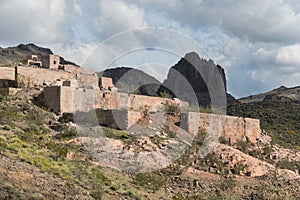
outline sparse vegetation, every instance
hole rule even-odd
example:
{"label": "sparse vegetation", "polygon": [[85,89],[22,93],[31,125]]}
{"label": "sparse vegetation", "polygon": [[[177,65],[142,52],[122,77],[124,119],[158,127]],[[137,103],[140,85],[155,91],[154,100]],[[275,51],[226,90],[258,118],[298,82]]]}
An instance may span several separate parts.
{"label": "sparse vegetation", "polygon": [[104,127],[103,128],[103,129],[105,136],[106,137],[120,140],[128,144],[132,143],[135,139],[135,137],[131,135],[129,135],[126,131],[113,129],[112,128]]}
{"label": "sparse vegetation", "polygon": [[181,112],[181,110],[179,106],[175,104],[171,104],[167,102],[164,104],[164,109],[166,113],[171,114],[177,114]]}
{"label": "sparse vegetation", "polygon": [[300,150],[300,122],[300,108],[299,104],[291,102],[267,101],[262,102],[245,103],[233,105],[229,106],[227,110],[229,115],[233,115],[237,116],[257,118],[261,120],[261,128],[265,130],[269,133],[272,138],[273,144],[278,144],[283,147],[287,148]]}
{"label": "sparse vegetation", "polygon": [[152,172],[150,173],[139,173],[134,176],[133,181],[134,184],[153,191],[154,192],[158,190],[165,185],[167,180],[166,176],[161,173],[157,172]]}
{"label": "sparse vegetation", "polygon": [[276,165],[278,168],[287,169],[294,171],[298,171],[299,174],[300,172],[300,162],[298,161],[291,161],[284,159],[285,160],[280,160],[280,161],[276,163]]}

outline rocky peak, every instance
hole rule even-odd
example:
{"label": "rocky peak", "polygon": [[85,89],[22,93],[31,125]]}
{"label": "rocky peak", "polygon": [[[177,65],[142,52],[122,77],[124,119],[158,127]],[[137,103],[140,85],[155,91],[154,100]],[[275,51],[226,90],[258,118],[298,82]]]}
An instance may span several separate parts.
{"label": "rocky peak", "polygon": [[[199,55],[195,52],[190,52],[180,59],[179,62],[172,67],[169,72],[167,78],[164,82],[162,90],[171,91],[175,96],[192,103],[195,101],[195,95],[196,97],[196,101],[201,105],[206,107],[210,105],[211,101],[212,91],[221,94],[221,93],[226,94],[226,78],[224,70],[220,65],[216,65],[213,60],[208,60],[199,57]],[[193,98],[191,94],[195,94]]]}

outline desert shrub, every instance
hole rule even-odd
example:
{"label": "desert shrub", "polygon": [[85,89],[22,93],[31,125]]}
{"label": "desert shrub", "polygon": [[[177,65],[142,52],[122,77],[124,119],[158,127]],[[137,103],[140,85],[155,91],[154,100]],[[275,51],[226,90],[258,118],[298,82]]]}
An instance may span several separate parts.
{"label": "desert shrub", "polygon": [[248,166],[241,161],[237,162],[239,163],[236,163],[233,169],[231,169],[231,171],[233,174],[242,175],[247,167]]}
{"label": "desert shrub", "polygon": [[11,131],[10,130],[12,129],[11,126],[6,124],[6,125],[3,126],[3,130]]}
{"label": "desert shrub", "polygon": [[78,135],[76,129],[74,128],[67,128],[67,129],[62,131],[53,137],[55,137],[57,139],[62,140],[66,140],[74,138]]}
{"label": "desert shrub", "polygon": [[162,92],[160,92],[159,96],[163,98],[167,98],[171,99],[172,98],[172,94],[171,96],[168,92],[164,91]]}
{"label": "desert shrub", "polygon": [[126,143],[131,143],[135,139],[134,136],[129,135],[128,132],[122,130],[118,130],[110,128],[105,127],[105,129],[103,126],[103,130],[106,137],[116,139],[121,140]]}
{"label": "desert shrub", "polygon": [[7,141],[6,137],[5,137],[1,135],[0,136],[0,151],[2,148],[2,150],[7,148]]}
{"label": "desert shrub", "polygon": [[149,173],[139,173],[135,175],[133,179],[133,183],[136,185],[141,186],[145,188],[150,190],[155,191],[159,190],[161,187],[165,185],[167,180],[166,175],[165,177],[162,173],[156,172],[153,172]]}
{"label": "desert shrub", "polygon": [[177,114],[181,112],[181,110],[179,106],[175,104],[173,104],[165,103],[164,105],[164,109],[166,113],[173,114]]}
{"label": "desert shrub", "polygon": [[234,188],[236,186],[236,182],[231,178],[222,178],[219,185],[220,189],[224,191]]}
{"label": "desert shrub", "polygon": [[284,160],[280,160],[280,161],[276,163],[276,166],[279,168],[284,169],[288,169],[293,171],[298,170],[296,171],[300,172],[300,162],[298,161],[292,161]]}
{"label": "desert shrub", "polygon": [[236,143],[237,149],[243,152],[247,152],[247,150],[251,147],[251,143],[247,140],[248,141],[239,141]]}
{"label": "desert shrub", "polygon": [[213,168],[215,172],[220,174],[225,175],[229,174],[230,168],[217,157],[216,156],[214,153],[208,153],[204,158],[197,161],[196,168],[201,169],[199,170],[210,171],[212,167]]}
{"label": "desert shrub", "polygon": [[231,144],[230,140],[225,138],[226,137],[220,136],[218,140],[219,140],[220,143],[225,144],[231,146]]}
{"label": "desert shrub", "polygon": [[17,137],[13,137],[7,140],[7,149],[13,152],[17,152],[16,153],[23,147],[26,147],[27,145],[26,143],[21,140]]}

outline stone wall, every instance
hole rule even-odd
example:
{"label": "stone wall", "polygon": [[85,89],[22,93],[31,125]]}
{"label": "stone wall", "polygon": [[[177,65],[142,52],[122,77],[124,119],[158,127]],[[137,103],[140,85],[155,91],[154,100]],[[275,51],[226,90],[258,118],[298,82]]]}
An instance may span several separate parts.
{"label": "stone wall", "polygon": [[0,80],[0,88],[14,87],[15,89],[17,86],[17,82],[15,80],[1,79]]}
{"label": "stone wall", "polygon": [[137,111],[141,111],[147,108],[149,112],[154,112],[163,111],[164,109],[164,104],[168,103],[171,104],[178,105],[178,106],[183,108],[183,109],[187,108],[188,104],[186,102],[182,102],[178,100],[175,100],[166,98],[154,97],[148,96],[123,93],[108,91],[100,91],[101,95],[101,108],[106,109],[123,109]]}
{"label": "stone wall", "polygon": [[72,113],[77,111],[84,112],[101,107],[101,101],[99,89],[87,88],[81,88],[65,86],[53,86],[51,87],[47,87],[44,89],[43,98],[44,105],[49,108],[56,112],[63,113]]}
{"label": "stone wall", "polygon": [[13,67],[0,67],[0,79],[13,80],[15,80],[15,68]]}
{"label": "stone wall", "polygon": [[8,87],[6,88],[0,88],[0,94],[5,96],[10,95],[14,95],[20,91],[22,90],[19,88],[14,88]]}
{"label": "stone wall", "polygon": [[192,134],[196,135],[199,130],[202,129],[218,138],[222,137],[227,140],[233,145],[239,141],[248,141],[252,143],[256,143],[256,141],[259,137],[261,133],[260,125],[260,121],[258,119],[254,119],[238,117],[222,115],[211,114],[203,113],[190,112],[187,114],[182,115],[182,122],[183,126],[186,130]]}
{"label": "stone wall", "polygon": [[98,88],[98,77],[95,71],[89,69],[83,68],[78,68],[75,72],[76,80],[78,80],[78,87],[94,88]]}
{"label": "stone wall", "polygon": [[55,112],[61,112],[60,96],[60,87],[56,86],[51,86],[53,87],[48,87],[44,89],[43,96],[43,104],[51,110]]}
{"label": "stone wall", "polygon": [[60,69],[64,71],[72,73],[76,73],[79,69],[81,67],[70,64],[62,64],[64,65],[60,65],[59,68]]}
{"label": "stone wall", "polygon": [[23,82],[25,86],[30,87],[34,87],[35,85],[39,86],[44,84],[45,83],[48,85],[54,85],[57,79],[65,80],[68,79],[75,79],[75,75],[74,74],[62,71],[51,70],[47,69],[33,67],[25,66],[19,66],[18,69],[18,76],[19,82]]}
{"label": "stone wall", "polygon": [[106,110],[98,109],[96,110],[97,118],[98,120],[100,125],[102,125],[117,129],[126,130],[130,128],[132,126],[140,119],[143,117],[143,113],[135,111],[121,110]]}

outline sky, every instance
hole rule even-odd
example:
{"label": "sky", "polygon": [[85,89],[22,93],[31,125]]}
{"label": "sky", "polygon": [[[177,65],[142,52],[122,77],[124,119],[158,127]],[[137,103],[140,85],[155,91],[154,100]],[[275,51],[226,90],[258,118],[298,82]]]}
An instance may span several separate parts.
{"label": "sky", "polygon": [[[37,45],[51,48],[54,53],[59,54],[68,60],[84,65],[87,58],[105,41],[117,34],[139,29],[150,27],[174,31],[198,43],[207,57],[224,68],[227,76],[228,91],[236,97],[241,97],[270,90],[283,85],[289,87],[300,85],[300,1],[295,0],[196,0],[90,0],[0,0],[0,43],[0,47],[14,46],[21,43],[33,43]],[[178,56],[159,51],[154,54],[142,49],[138,52],[123,54],[116,63],[122,64],[133,59],[133,55],[137,55],[139,62],[134,63],[141,68],[149,69],[151,65],[151,58],[160,55],[161,59],[155,61],[153,65],[152,74],[160,74],[167,69],[161,70],[159,68],[172,66],[179,60]],[[170,34],[171,38],[157,35],[160,44],[171,42],[176,46],[183,46],[176,38],[172,39],[176,34]],[[97,57],[93,57],[95,61],[102,59],[101,55]]]}

